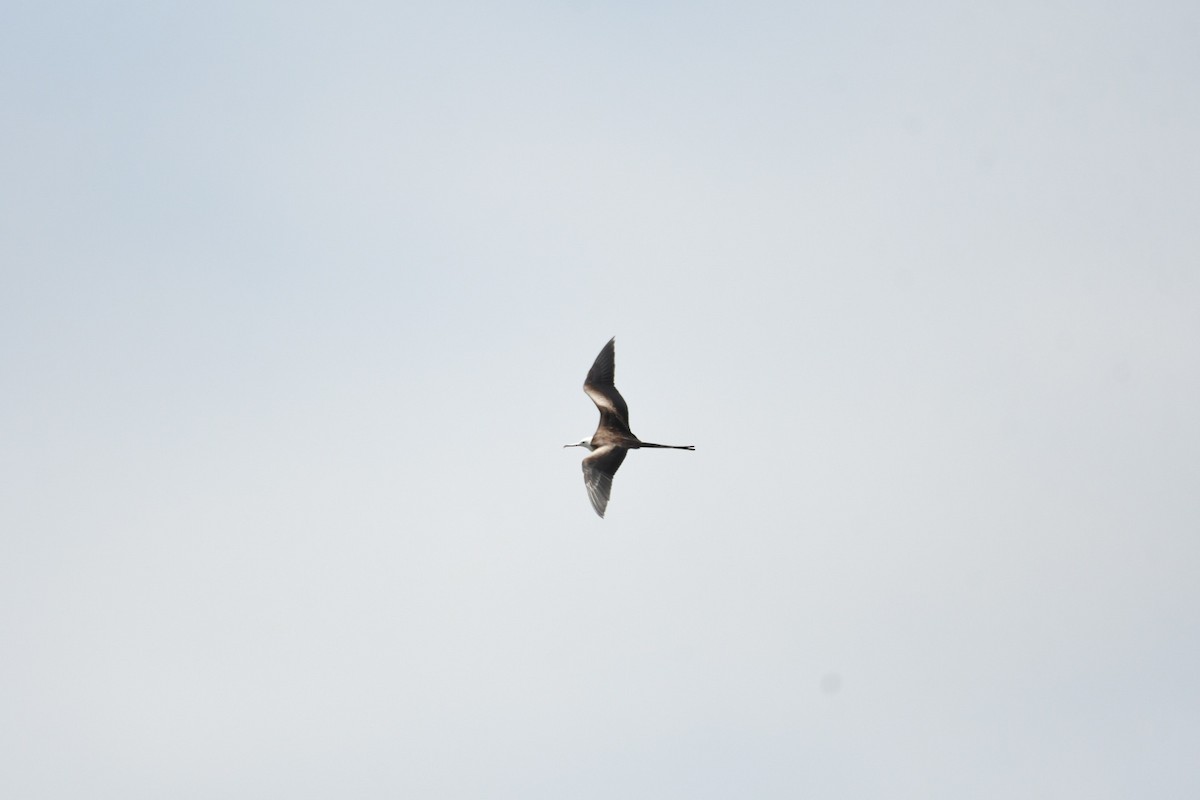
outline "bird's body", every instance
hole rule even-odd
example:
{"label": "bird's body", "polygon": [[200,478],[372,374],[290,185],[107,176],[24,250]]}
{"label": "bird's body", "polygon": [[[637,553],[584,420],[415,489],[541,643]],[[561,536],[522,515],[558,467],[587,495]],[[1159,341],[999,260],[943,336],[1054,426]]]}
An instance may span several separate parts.
{"label": "bird's body", "polygon": [[630,430],[627,404],[614,385],[615,361],[615,336],[604,347],[595,360],[583,385],[584,392],[593,400],[600,413],[600,421],[592,438],[565,447],[581,446],[592,452],[583,459],[582,466],[585,483],[591,503],[599,516],[604,516],[611,491],[612,479],[630,449],[649,448],[695,450],[694,446],[664,445],[640,441]]}

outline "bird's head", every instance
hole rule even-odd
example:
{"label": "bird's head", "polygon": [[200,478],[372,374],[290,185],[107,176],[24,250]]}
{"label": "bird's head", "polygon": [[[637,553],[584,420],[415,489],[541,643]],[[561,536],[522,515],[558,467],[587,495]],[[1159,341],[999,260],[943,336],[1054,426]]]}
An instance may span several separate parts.
{"label": "bird's head", "polygon": [[571,447],[585,447],[590,451],[595,449],[592,445],[590,439],[584,439],[579,442],[570,444],[564,445],[564,448]]}

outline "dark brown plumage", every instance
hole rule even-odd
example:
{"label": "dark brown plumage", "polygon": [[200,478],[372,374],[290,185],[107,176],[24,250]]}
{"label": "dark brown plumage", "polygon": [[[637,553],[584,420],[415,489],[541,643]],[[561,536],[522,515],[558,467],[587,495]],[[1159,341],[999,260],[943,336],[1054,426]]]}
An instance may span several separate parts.
{"label": "dark brown plumage", "polygon": [[614,385],[615,367],[615,336],[604,347],[595,360],[584,382],[583,389],[600,411],[600,421],[592,439],[563,447],[583,446],[592,452],[582,461],[585,484],[591,503],[599,516],[604,517],[611,491],[612,479],[630,449],[651,448],[695,450],[694,446],[676,446],[642,442],[631,432],[627,404]]}

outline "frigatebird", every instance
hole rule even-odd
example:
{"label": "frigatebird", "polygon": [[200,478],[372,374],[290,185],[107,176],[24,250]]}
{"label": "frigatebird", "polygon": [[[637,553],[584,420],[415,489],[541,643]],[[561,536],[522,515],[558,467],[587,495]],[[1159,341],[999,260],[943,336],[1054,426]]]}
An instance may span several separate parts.
{"label": "frigatebird", "polygon": [[600,413],[599,423],[593,437],[563,447],[584,447],[592,452],[581,461],[584,479],[589,498],[597,514],[603,519],[610,496],[613,477],[631,449],[650,448],[694,450],[694,446],[665,445],[640,441],[630,430],[627,404],[614,385],[615,361],[615,336],[600,351],[587,375],[583,387],[585,393],[596,405]]}

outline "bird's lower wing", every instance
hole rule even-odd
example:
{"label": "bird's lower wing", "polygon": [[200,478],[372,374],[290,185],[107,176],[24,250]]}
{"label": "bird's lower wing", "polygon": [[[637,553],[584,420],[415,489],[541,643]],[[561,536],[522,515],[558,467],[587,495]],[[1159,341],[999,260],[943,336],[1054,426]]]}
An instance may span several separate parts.
{"label": "bird's lower wing", "polygon": [[625,458],[628,449],[611,445],[607,445],[599,448],[583,459],[582,466],[585,484],[589,498],[597,514],[603,519],[610,495],[613,477]]}

